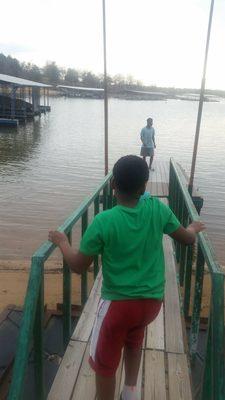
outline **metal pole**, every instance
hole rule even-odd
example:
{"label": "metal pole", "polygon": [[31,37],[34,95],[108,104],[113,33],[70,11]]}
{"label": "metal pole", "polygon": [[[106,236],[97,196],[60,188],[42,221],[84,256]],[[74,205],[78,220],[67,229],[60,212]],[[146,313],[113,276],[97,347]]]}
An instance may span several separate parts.
{"label": "metal pole", "polygon": [[194,177],[196,161],[197,154],[198,144],[200,129],[202,112],[203,106],[205,87],[205,78],[206,74],[207,62],[209,46],[210,37],[212,21],[213,12],[214,4],[214,0],[211,0],[211,4],[209,17],[208,28],[206,44],[205,56],[204,61],[203,74],[202,78],[200,95],[198,111],[196,127],[195,139],[193,152],[192,161],[191,171],[189,185],[189,193],[192,194]]}
{"label": "metal pole", "polygon": [[104,62],[104,112],[105,132],[105,148],[104,146],[105,154],[105,175],[109,174],[108,173],[108,95],[107,78],[107,74],[106,53],[106,25],[105,4],[105,0],[102,0],[103,14],[103,42]]}

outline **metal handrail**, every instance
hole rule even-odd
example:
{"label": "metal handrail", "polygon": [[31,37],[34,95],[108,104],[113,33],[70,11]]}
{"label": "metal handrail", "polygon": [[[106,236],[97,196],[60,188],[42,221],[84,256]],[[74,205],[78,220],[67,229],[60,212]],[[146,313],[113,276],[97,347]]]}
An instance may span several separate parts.
{"label": "metal handrail", "polygon": [[[225,339],[224,316],[224,274],[217,260],[210,241],[206,233],[202,232],[197,235],[197,250],[196,261],[193,256],[195,249],[191,246],[186,246],[176,243],[175,245],[176,257],[179,264],[179,277],[181,286],[183,286],[183,307],[185,319],[191,317],[191,326],[189,336],[189,350],[192,363],[194,363],[198,354],[198,349],[197,349],[199,337],[203,284],[205,267],[207,265],[208,270],[211,281],[211,301],[210,310],[207,327],[207,342],[203,367],[203,378],[201,384],[201,400],[223,400],[225,397]],[[196,210],[194,203],[198,198],[190,196],[184,175],[178,164],[171,158],[170,164],[169,199],[170,206],[182,224],[186,226],[192,221],[199,221],[200,208]],[[194,268],[195,270],[195,277],[194,294],[192,297],[192,273]],[[190,312],[191,298],[193,305],[192,311]]]}
{"label": "metal handrail", "polygon": [[[22,400],[23,392],[24,382],[32,340],[33,339],[35,374],[35,380],[36,388],[35,393],[38,400],[45,400],[43,361],[43,327],[44,305],[44,264],[57,246],[46,240],[37,250],[33,255],[31,261],[31,268],[25,300],[24,304],[22,322],[17,345],[17,350],[13,370],[12,382],[9,391],[8,400]],[[95,216],[100,210],[100,203],[103,203],[103,209],[111,208],[113,204],[113,200],[111,184],[112,172],[110,172],[104,179],[96,191],[81,204],[78,208],[57,230],[66,233],[70,241],[71,239],[71,233],[74,226],[81,218],[82,222],[82,236],[88,225],[88,209],[93,203]],[[71,271],[63,260],[63,322],[64,346],[66,347],[71,335]],[[81,279],[81,302],[83,306],[86,301],[87,297],[87,273],[83,273]],[[98,258],[95,256],[94,267],[94,276],[96,276],[98,271]],[[103,192],[102,199],[100,197],[101,192]]]}

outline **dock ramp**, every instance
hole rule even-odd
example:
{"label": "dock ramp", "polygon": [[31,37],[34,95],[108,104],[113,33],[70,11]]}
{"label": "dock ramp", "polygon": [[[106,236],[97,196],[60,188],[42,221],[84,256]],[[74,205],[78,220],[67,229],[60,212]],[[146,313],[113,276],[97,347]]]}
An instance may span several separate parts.
{"label": "dock ramp", "polygon": [[[168,236],[164,236],[164,251],[166,266],[166,291],[163,307],[156,320],[147,327],[143,344],[143,352],[138,381],[139,396],[141,400],[225,400],[225,356],[224,299],[224,274],[217,261],[210,241],[206,233],[201,231],[198,235],[196,245],[185,246],[174,242]],[[63,259],[63,340],[65,352],[49,392],[45,382],[44,349],[44,314],[45,306],[44,299],[45,263],[56,248],[51,242],[45,242],[37,249],[32,258],[29,282],[24,307],[23,319],[21,325],[8,400],[20,400],[24,398],[26,372],[31,351],[34,359],[34,400],[96,400],[94,374],[88,364],[90,337],[97,310],[101,288],[101,270],[98,257],[95,257],[93,271],[94,284],[91,292],[88,283],[88,273],[83,273],[80,280],[80,286],[82,313],[74,331],[71,331],[71,272]],[[147,188],[153,196],[158,196],[163,201],[168,201],[172,210],[184,226],[194,220],[198,220],[203,201],[199,193],[194,191],[190,197],[187,186],[187,177],[180,166],[172,159],[168,162],[154,162],[155,171],[151,171]],[[109,173],[92,195],[83,202],[80,206],[63,224],[59,229],[67,234],[70,241],[77,230],[83,235],[91,219],[102,210],[109,209],[115,205],[111,183],[112,173]],[[115,400],[119,398],[124,380],[124,373],[123,358],[117,371],[117,383]],[[202,315],[205,282],[209,283],[207,297],[209,304],[207,315]]]}

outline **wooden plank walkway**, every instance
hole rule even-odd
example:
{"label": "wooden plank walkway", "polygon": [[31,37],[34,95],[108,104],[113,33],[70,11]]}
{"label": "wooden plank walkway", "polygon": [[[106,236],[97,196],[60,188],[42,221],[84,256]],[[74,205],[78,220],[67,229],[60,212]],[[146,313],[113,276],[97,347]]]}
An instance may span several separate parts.
{"label": "wooden plank walkway", "polygon": [[147,191],[149,191],[151,195],[159,197],[167,197],[168,195],[169,172],[169,162],[162,161],[156,160],[153,164],[154,171],[150,171],[149,177],[149,181],[147,185]]}
{"label": "wooden plank walkway", "polygon": [[[164,236],[164,249],[166,264],[166,293],[163,308],[155,321],[147,327],[145,338],[143,344],[143,355],[139,375],[138,384],[140,400],[191,400],[192,398],[188,360],[187,355],[185,352],[185,338],[182,327],[182,318],[180,312],[180,304],[176,276],[175,261],[171,238]],[[97,278],[83,312],[77,325],[64,356],[50,392],[47,400],[96,400],[94,374],[88,363],[90,339],[92,328],[96,314],[98,302],[100,297],[101,281],[101,271]],[[116,400],[118,399],[124,382],[124,373],[123,362],[122,360],[117,372],[117,377]]]}

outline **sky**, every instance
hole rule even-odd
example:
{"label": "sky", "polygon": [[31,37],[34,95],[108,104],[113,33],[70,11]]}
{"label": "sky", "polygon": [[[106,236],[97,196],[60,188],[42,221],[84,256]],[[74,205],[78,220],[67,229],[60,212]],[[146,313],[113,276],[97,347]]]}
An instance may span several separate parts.
{"label": "sky", "polygon": [[[148,85],[195,88],[200,88],[210,6],[211,0],[105,0],[106,6],[107,41],[107,70],[110,75],[122,74],[126,76],[130,75]],[[21,61],[32,62],[41,67],[48,61],[54,61],[61,67],[70,67],[80,70],[88,70],[98,74],[103,72],[102,15],[102,0],[12,0],[1,4],[0,45],[0,52],[15,57]],[[220,89],[225,90],[225,57],[224,53],[225,33],[225,0],[215,0],[214,12],[207,72],[206,87],[212,89]]]}

